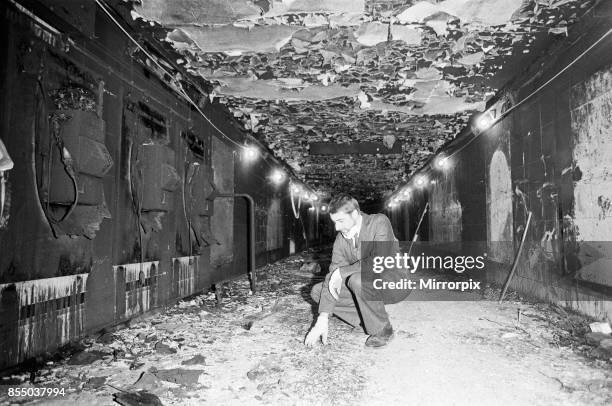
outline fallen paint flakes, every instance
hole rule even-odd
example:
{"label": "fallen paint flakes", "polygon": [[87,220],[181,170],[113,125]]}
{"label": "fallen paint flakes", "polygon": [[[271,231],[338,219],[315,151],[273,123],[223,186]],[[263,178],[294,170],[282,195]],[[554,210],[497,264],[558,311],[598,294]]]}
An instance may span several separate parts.
{"label": "fallen paint flakes", "polygon": [[206,359],[203,355],[198,354],[193,357],[187,360],[181,362],[181,365],[206,365]]}
{"label": "fallen paint flakes", "polygon": [[[363,345],[366,335],[334,318],[330,320],[329,345],[308,348],[303,345],[303,339],[313,319],[309,296],[311,286],[322,279],[317,266],[302,264],[325,264],[330,262],[329,247],[326,251],[313,250],[258,269],[258,292],[248,297],[249,282],[246,277],[228,283],[224,289],[228,298],[217,308],[214,295],[204,294],[197,296],[202,306],[172,307],[129,328],[113,332],[116,341],[104,344],[91,340],[87,349],[109,352],[109,348],[116,348],[144,363],[143,370],[129,370],[130,363],[119,360],[98,361],[92,365],[70,365],[62,361],[46,367],[37,379],[38,385],[72,387],[76,391],[63,399],[68,402],[81,396],[92,395],[93,404],[110,402],[117,388],[125,391],[128,403],[141,393],[143,400],[155,402],[154,398],[147,398],[147,393],[153,395],[166,405],[239,403],[248,404],[256,397],[270,404],[298,403],[357,404],[368,386],[366,372],[388,367],[379,364],[385,352],[366,352]],[[571,370],[577,364],[569,363],[570,350],[589,352],[604,359],[603,348],[585,345],[583,335],[576,337],[570,331],[588,331],[588,322],[558,310],[522,303],[512,295],[522,307],[522,327],[529,335],[510,325],[516,318],[515,307],[505,312],[483,302],[481,312],[496,322],[475,320],[470,334],[456,337],[456,346],[472,345],[502,354],[512,361],[520,362],[527,355],[540,357],[561,345],[563,357],[549,357],[542,360],[558,362],[560,371]],[[422,320],[415,320],[398,330],[394,345],[405,345],[404,350],[409,351],[437,338],[423,333],[418,327]],[[559,374],[554,376],[577,388],[576,393],[585,394],[578,388],[590,386],[607,393],[601,384],[603,369],[594,370],[588,376],[581,372],[587,383],[577,384],[577,379]],[[160,354],[154,348],[161,341],[180,344],[172,354]],[[246,316],[273,314],[257,321],[249,332],[240,326]],[[443,331],[436,328],[435,334],[451,339],[456,336],[451,327]],[[159,342],[147,342],[146,337],[154,332]],[[488,293],[493,298],[498,297],[499,291]],[[440,121],[436,126],[442,128],[444,123]]]}
{"label": "fallen paint flakes", "polygon": [[113,400],[123,406],[163,406],[163,404],[159,398],[155,395],[144,391],[142,392],[119,392],[114,394],[114,398]]}
{"label": "fallen paint flakes", "polygon": [[68,362],[68,364],[73,365],[85,365],[90,364],[96,361],[101,360],[105,357],[111,356],[113,354],[106,353],[101,351],[97,351],[82,351],[72,356]]}
{"label": "fallen paint flakes", "polygon": [[608,334],[608,335],[612,334],[612,328],[608,322],[594,322],[588,325],[593,333],[599,333]]}
{"label": "fallen paint flakes", "polygon": [[155,377],[161,380],[185,386],[194,385],[198,383],[200,377],[205,370],[201,370],[178,368],[171,369],[159,370],[153,373]]}
{"label": "fallen paint flakes", "polygon": [[173,348],[163,343],[159,342],[155,345],[155,349],[158,353],[163,354],[174,354],[178,351],[174,348]]}

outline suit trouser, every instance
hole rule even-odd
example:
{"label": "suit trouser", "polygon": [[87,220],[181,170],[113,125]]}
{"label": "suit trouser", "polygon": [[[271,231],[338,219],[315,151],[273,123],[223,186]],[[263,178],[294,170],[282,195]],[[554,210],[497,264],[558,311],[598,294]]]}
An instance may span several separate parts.
{"label": "suit trouser", "polygon": [[[335,303],[333,314],[353,326],[358,326],[361,320],[367,334],[375,334],[381,331],[386,324],[389,323],[389,318],[384,306],[385,302],[392,303],[402,300],[395,297],[391,298],[383,298],[381,292],[377,292],[370,286],[362,286],[361,272],[357,272],[342,280],[343,284],[338,299]],[[313,286],[311,293],[311,297],[316,303],[320,302],[323,285],[323,281]],[[370,299],[375,298],[379,300],[366,300],[366,298]],[[370,291],[366,291],[369,287]]]}

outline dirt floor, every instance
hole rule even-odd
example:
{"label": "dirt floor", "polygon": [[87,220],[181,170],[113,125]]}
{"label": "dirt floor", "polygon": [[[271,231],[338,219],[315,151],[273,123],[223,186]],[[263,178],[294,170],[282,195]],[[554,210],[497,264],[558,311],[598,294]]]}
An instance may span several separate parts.
{"label": "dirt floor", "polygon": [[[4,389],[0,395],[0,403],[100,405],[128,404],[175,405],[222,404],[342,405],[347,404],[386,405],[597,405],[612,404],[612,366],[609,355],[586,343],[584,336],[588,331],[588,320],[554,306],[526,303],[513,294],[502,306],[491,300],[432,301],[416,292],[406,301],[387,307],[397,335],[388,347],[375,350],[364,348],[365,335],[361,329],[353,329],[335,318],[330,321],[329,345],[306,348],[302,341],[312,322],[313,308],[309,295],[310,287],[322,278],[321,274],[300,266],[305,262],[327,259],[322,254],[310,253],[292,257],[258,270],[260,291],[250,296],[247,278],[229,283],[224,288],[225,296],[218,307],[213,293],[186,300],[165,311],[142,319],[125,328],[82,341],[82,350],[62,360],[50,361],[42,369],[5,378],[2,384],[23,387],[60,387],[66,389],[66,396],[8,398]],[[489,289],[487,295],[494,298],[498,292]]]}

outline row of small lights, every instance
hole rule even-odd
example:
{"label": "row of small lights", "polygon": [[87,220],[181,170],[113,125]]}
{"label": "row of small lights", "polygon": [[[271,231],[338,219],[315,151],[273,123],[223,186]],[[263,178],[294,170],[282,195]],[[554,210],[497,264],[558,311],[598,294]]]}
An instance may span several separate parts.
{"label": "row of small lights", "polygon": [[317,202],[319,200],[319,196],[315,193],[311,191],[307,190],[305,186],[300,184],[294,183],[292,183],[291,186],[292,190],[295,195],[299,196],[304,200],[313,202]]}
{"label": "row of small lights", "polygon": [[[416,175],[412,181],[402,188],[396,193],[392,195],[387,205],[388,209],[392,209],[398,207],[402,202],[410,200],[413,189],[423,189],[429,185],[433,185],[436,184],[436,180],[431,178],[426,174],[422,173]],[[495,113],[488,111],[481,114],[475,121],[473,130],[476,134],[480,134],[490,128],[495,122]],[[452,168],[453,164],[452,157],[441,154],[434,158],[432,165],[435,170],[444,172]]]}
{"label": "row of small lights", "polygon": [[[410,200],[411,195],[413,188],[421,189],[425,188],[428,184],[435,184],[437,180],[431,179],[425,174],[420,174],[415,177],[412,187],[410,184],[403,188],[398,193],[391,197],[388,208],[392,209],[398,206],[401,202]],[[319,196],[311,190],[308,190],[303,184],[292,183],[290,187],[292,188],[292,192],[304,200],[315,203],[319,201]],[[474,130],[479,133],[484,132],[494,124],[495,120],[494,114],[489,112],[485,112],[476,120]],[[452,158],[444,155],[439,155],[433,161],[433,165],[434,169],[441,171],[449,170],[452,166]],[[270,180],[274,183],[278,185],[282,184],[287,178],[287,174],[281,169],[275,167],[270,175]],[[254,146],[245,146],[243,149],[243,156],[248,161],[254,161],[260,156],[260,150]],[[321,204],[319,207],[324,214],[328,209],[327,205]],[[313,211],[314,205],[311,209]]]}
{"label": "row of small lights", "polygon": [[[319,196],[313,191],[302,184],[292,182],[291,184],[292,192],[296,195],[307,201],[316,202],[319,200]],[[288,177],[286,172],[279,168],[273,168],[269,176],[269,178],[274,184],[279,185],[285,182]],[[260,149],[254,146],[244,146],[242,151],[244,159],[248,162],[255,161],[260,155]]]}

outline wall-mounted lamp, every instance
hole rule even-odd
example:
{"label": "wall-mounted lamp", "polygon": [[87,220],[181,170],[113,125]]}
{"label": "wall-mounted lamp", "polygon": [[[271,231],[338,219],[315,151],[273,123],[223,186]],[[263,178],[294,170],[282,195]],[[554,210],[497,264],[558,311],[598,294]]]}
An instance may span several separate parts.
{"label": "wall-mounted lamp", "polygon": [[294,183],[292,183],[291,186],[291,191],[295,194],[299,194],[301,190],[301,187],[298,185]]}
{"label": "wall-mounted lamp", "polygon": [[319,200],[319,196],[315,193],[313,192],[309,192],[305,190],[304,189],[302,196],[303,199],[308,201],[312,201],[315,202]]}
{"label": "wall-mounted lamp", "polygon": [[285,174],[282,170],[278,169],[274,170],[271,176],[271,180],[275,183],[278,184],[282,183],[285,179],[286,175]]}
{"label": "wall-mounted lamp", "polygon": [[248,161],[252,161],[256,159],[259,155],[259,149],[253,146],[249,146],[244,148],[243,153],[243,157]]}
{"label": "wall-mounted lamp", "polygon": [[445,156],[438,156],[434,161],[434,165],[436,169],[443,170],[450,168],[451,164],[450,158],[449,158]]}
{"label": "wall-mounted lamp", "polygon": [[409,194],[402,193],[400,196],[400,201],[404,202],[405,201],[409,201],[411,197],[411,195]]}
{"label": "wall-mounted lamp", "polygon": [[415,183],[416,186],[420,188],[424,187],[427,183],[427,177],[424,175],[420,175],[420,176],[416,178]]}
{"label": "wall-mounted lamp", "polygon": [[487,130],[494,124],[495,120],[495,110],[488,110],[479,115],[475,120],[473,130],[477,134],[478,134]]}

